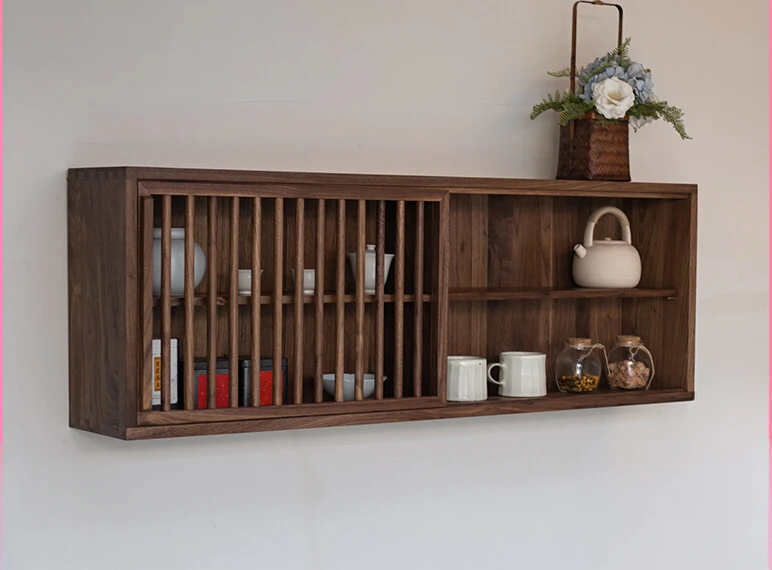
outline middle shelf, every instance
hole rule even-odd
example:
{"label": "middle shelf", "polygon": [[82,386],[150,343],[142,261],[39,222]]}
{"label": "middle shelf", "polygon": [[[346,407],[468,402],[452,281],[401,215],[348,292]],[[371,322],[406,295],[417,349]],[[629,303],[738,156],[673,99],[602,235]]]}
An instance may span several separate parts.
{"label": "middle shelf", "polygon": [[468,288],[450,288],[449,293],[449,301],[495,301],[518,300],[561,299],[604,299],[627,298],[674,298],[678,296],[678,290],[674,288],[644,288],[622,289],[559,288],[549,287],[520,288],[498,287],[470,287]]}
{"label": "middle shelf", "polygon": [[[449,293],[449,302],[476,301],[535,300],[544,299],[605,299],[628,298],[663,298],[672,299],[678,297],[678,290],[674,288],[595,289],[540,287],[542,288],[491,288],[480,287],[476,288],[450,288]],[[208,298],[207,294],[195,294],[193,301],[193,306],[206,306]],[[229,294],[222,293],[216,296],[216,306],[227,306],[229,302]],[[333,294],[324,294],[322,303],[331,304],[337,303],[337,296]],[[184,297],[171,297],[171,307],[184,306],[185,302]],[[291,304],[295,302],[295,294],[282,294],[282,304]],[[269,305],[273,303],[273,295],[267,294],[260,297],[260,305]],[[237,297],[239,305],[251,305],[251,296],[241,295]],[[343,302],[347,304],[356,303],[356,294],[350,293],[343,296]],[[304,294],[302,298],[304,304],[314,304],[316,295]],[[384,303],[394,303],[397,297],[393,294],[384,294]],[[378,300],[375,295],[364,295],[364,303],[374,303]],[[406,303],[415,302],[415,294],[405,294],[402,299]],[[424,302],[431,302],[433,298],[431,294],[425,294],[421,297]],[[153,306],[158,307],[161,303],[160,297],[153,297]]]}
{"label": "middle shelf", "polygon": [[[196,294],[194,297],[194,306],[204,306],[207,304],[208,294]],[[216,306],[228,306],[230,297],[226,294],[218,294],[216,297]],[[239,295],[236,300],[239,305],[251,305],[251,296]],[[185,305],[185,297],[171,297],[171,307],[181,306]],[[260,298],[260,305],[271,305],[274,301],[273,295],[262,295]],[[295,301],[295,294],[282,294],[282,304],[293,304]],[[333,304],[337,302],[337,296],[334,294],[325,294],[322,301],[326,304]],[[343,297],[343,303],[348,304],[356,302],[356,294],[345,294]],[[305,294],[301,296],[304,304],[313,304],[315,299],[315,295]],[[392,294],[384,294],[384,303],[392,303],[396,301],[396,295]],[[402,300],[406,303],[411,303],[415,301],[415,295],[411,294],[404,294]],[[374,303],[378,300],[375,295],[364,295],[364,303]],[[420,297],[425,302],[432,302],[432,295],[425,294]],[[160,297],[153,297],[153,306],[158,307],[161,303]]]}

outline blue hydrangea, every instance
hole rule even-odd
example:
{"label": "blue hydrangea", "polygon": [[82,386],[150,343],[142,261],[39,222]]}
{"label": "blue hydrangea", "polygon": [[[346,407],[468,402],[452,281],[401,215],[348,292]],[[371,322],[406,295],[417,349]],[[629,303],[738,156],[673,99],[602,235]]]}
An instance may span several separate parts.
{"label": "blue hydrangea", "polygon": [[607,59],[597,59],[588,67],[580,80],[581,91],[579,94],[582,99],[589,103],[593,101],[593,89],[596,84],[612,77],[616,77],[622,81],[627,82],[633,89],[637,102],[648,102],[653,96],[653,85],[651,75],[642,64],[633,61],[626,67],[620,64],[619,57],[615,56],[612,60],[612,64],[598,74],[592,74],[594,70],[607,63]]}

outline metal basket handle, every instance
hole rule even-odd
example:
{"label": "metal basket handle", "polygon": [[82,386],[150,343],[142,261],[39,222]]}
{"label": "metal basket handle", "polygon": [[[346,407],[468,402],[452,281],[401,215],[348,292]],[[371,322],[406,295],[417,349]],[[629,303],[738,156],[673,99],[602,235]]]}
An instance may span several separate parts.
{"label": "metal basket handle", "polygon": [[572,46],[570,66],[570,92],[574,93],[575,89],[576,69],[576,47],[577,25],[577,19],[578,5],[583,3],[587,4],[603,6],[609,6],[616,7],[619,15],[618,24],[618,46],[621,46],[623,41],[623,8],[618,4],[607,3],[600,0],[579,0],[574,3],[572,11]]}

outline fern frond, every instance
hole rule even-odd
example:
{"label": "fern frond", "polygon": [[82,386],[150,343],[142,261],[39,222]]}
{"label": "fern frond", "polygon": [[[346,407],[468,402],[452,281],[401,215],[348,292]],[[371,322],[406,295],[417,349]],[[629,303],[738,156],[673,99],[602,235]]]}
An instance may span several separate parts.
{"label": "fern frond", "polygon": [[533,120],[543,113],[549,110],[562,111],[565,101],[570,98],[571,94],[565,91],[562,92],[558,90],[553,94],[548,94],[546,99],[534,106],[530,118]]}
{"label": "fern frond", "polygon": [[563,109],[560,114],[559,121],[560,125],[563,126],[567,125],[572,120],[576,120],[584,115],[594,107],[593,103],[588,103],[578,97],[576,97],[564,102]]}
{"label": "fern frond", "polygon": [[655,102],[641,103],[637,104],[628,111],[629,115],[637,117],[650,117],[655,120],[662,119],[671,124],[682,139],[692,139],[687,135],[683,119],[684,114],[682,110],[670,105],[665,101],[653,101]]}
{"label": "fern frond", "polygon": [[669,105],[665,102],[662,102],[663,106],[660,112],[662,119],[671,124],[682,139],[691,139],[691,137],[687,135],[683,121],[683,116],[684,114],[682,110],[673,106]]}
{"label": "fern frond", "polygon": [[547,74],[553,77],[559,78],[568,77],[570,76],[570,67],[566,67],[566,68],[554,72],[548,71]]}
{"label": "fern frond", "polygon": [[598,67],[590,69],[588,68],[583,68],[576,74],[582,83],[586,83],[588,79],[603,72],[611,66],[618,64],[622,67],[630,66],[631,62],[629,55],[629,47],[632,39],[628,37],[623,42],[600,59],[601,63]]}

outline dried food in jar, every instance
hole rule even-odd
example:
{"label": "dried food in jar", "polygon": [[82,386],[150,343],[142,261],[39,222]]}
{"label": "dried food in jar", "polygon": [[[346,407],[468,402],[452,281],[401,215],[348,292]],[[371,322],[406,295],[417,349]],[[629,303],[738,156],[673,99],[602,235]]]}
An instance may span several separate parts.
{"label": "dried food in jar", "polygon": [[576,375],[560,376],[558,380],[558,386],[562,392],[589,392],[597,390],[600,377],[596,375],[586,374],[581,375],[575,374]]}
{"label": "dried food in jar", "polygon": [[601,344],[595,343],[589,338],[569,337],[566,342],[564,348],[558,355],[555,362],[555,378],[558,388],[561,392],[575,393],[592,392],[598,389],[600,378],[602,374],[601,354],[605,356],[605,347]]}
{"label": "dried food in jar", "polygon": [[625,335],[619,335],[613,349],[608,353],[608,385],[613,390],[647,390],[654,376],[654,363],[651,353],[644,345],[639,336]]}
{"label": "dried food in jar", "polygon": [[631,360],[625,360],[609,363],[609,375],[608,379],[610,388],[633,389],[639,389],[644,387],[648,384],[650,376],[650,369],[643,362]]}

